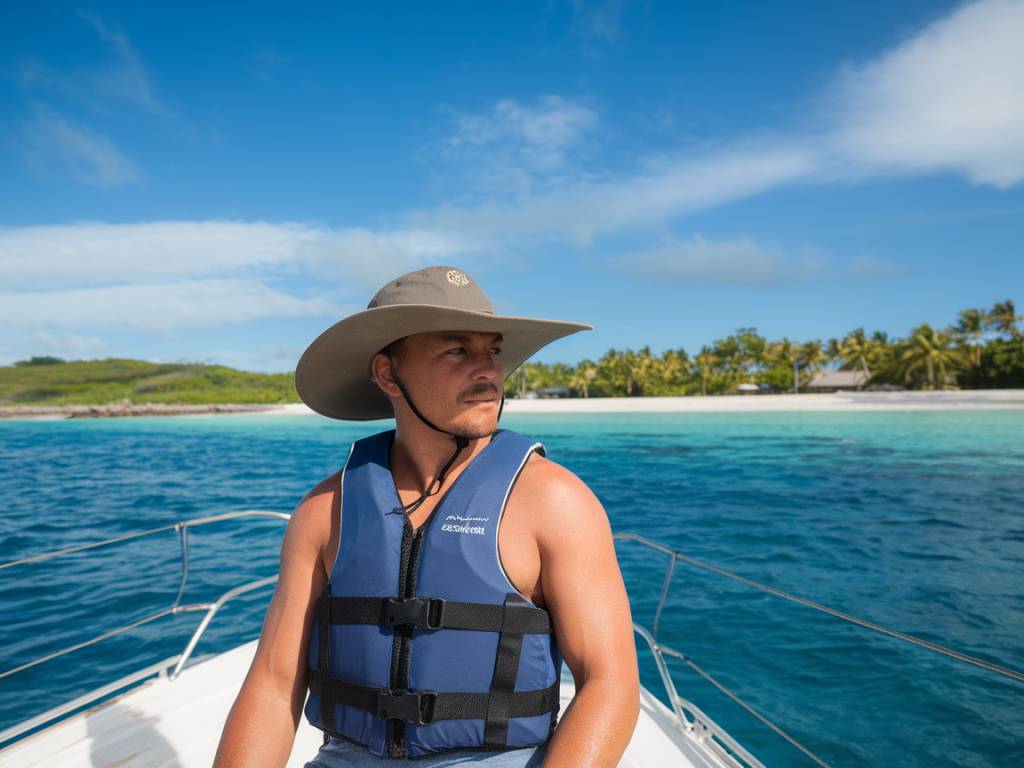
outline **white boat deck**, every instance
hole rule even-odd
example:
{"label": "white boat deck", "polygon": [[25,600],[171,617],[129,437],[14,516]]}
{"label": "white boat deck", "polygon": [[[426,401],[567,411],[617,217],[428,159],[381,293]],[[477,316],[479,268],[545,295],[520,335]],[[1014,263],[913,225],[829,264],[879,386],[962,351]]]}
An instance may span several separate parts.
{"label": "white boat deck", "polygon": [[[80,768],[211,768],[223,725],[251,663],[258,642],[254,640],[224,653],[197,660],[184,668],[174,681],[162,675],[133,689],[20,740],[0,752],[1,768]],[[641,715],[620,767],[679,765],[683,768],[721,768],[727,764],[714,755],[715,746],[680,728],[672,712],[646,689],[642,690]],[[302,718],[287,768],[300,768],[316,754],[322,742],[322,733]],[[562,681],[561,696],[563,713],[576,691],[566,668]]]}

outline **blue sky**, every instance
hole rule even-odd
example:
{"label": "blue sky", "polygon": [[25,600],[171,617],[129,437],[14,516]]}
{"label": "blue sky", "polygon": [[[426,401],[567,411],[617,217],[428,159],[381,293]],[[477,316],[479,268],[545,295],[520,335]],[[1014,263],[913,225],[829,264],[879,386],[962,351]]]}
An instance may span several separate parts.
{"label": "blue sky", "polygon": [[433,263],[461,267],[480,282],[500,313],[585,322],[595,327],[547,346],[534,360],[574,362],[616,348],[684,348],[690,352],[749,325],[773,340],[840,337],[858,326],[900,337],[922,320],[945,327],[961,309],[1024,299],[1024,2],[675,3],[593,2],[308,5],[299,13],[282,5],[174,5],[8,2],[0,15],[0,365],[35,354],[214,362],[260,371],[291,371],[306,344],[337,319],[358,310],[392,277]]}

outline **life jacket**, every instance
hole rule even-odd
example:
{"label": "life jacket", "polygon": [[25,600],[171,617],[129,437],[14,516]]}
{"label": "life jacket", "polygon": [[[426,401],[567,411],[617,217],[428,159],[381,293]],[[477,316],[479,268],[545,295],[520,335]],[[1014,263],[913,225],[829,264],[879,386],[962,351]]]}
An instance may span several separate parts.
{"label": "life jacket", "polygon": [[395,429],[354,441],[342,473],[341,539],[330,577],[317,601],[308,648],[309,696],[303,711],[309,722],[329,735],[353,742],[382,757],[414,757],[456,749],[501,750],[544,744],[557,723],[562,662],[549,614],[519,592],[505,573],[498,554],[498,527],[512,489],[532,450],[546,456],[543,445],[508,429],[499,429],[448,488],[426,522],[414,531],[403,510],[389,466]]}

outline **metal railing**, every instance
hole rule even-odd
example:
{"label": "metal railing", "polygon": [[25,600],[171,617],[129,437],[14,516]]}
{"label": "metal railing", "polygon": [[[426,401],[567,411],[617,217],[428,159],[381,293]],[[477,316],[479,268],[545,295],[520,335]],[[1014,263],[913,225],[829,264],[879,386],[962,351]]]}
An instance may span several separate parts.
{"label": "metal railing", "polygon": [[[829,768],[825,762],[767,717],[716,680],[691,657],[657,640],[661,619],[677,562],[712,572],[781,598],[809,607],[845,621],[991,671],[1019,682],[1024,682],[1024,673],[900,632],[738,575],[698,560],[634,533],[620,532],[613,535],[613,540],[636,543],[662,553],[668,558],[653,623],[650,629],[634,623],[634,630],[651,651],[677,723],[684,734],[701,745],[728,768],[764,768],[763,764],[693,703],[679,695],[666,663],[666,656],[680,660],[818,765]],[[255,580],[226,591],[215,602],[181,604],[189,576],[189,530],[193,528],[232,519],[251,518],[290,519],[291,514],[262,510],[244,510],[189,520],[92,543],[55,550],[0,564],[0,570],[171,531],[179,533],[181,556],[181,575],[177,594],[172,605],[130,623],[0,672],[0,680],[45,662],[167,616],[187,612],[206,611],[183,651],[12,727],[0,732],[0,746],[110,694],[156,675],[172,680],[178,676],[210,623],[220,608],[232,598],[277,582],[277,575]]]}
{"label": "metal railing", "polygon": [[725,746],[735,753],[721,756],[727,766],[763,768],[761,764],[705,716],[696,706],[679,696],[665,662],[666,655],[679,659],[818,765],[828,768],[828,764],[767,717],[716,680],[691,657],[658,641],[657,636],[662,614],[677,562],[681,562],[734,580],[777,597],[806,606],[836,618],[987,670],[1019,682],[1024,682],[1024,673],[869,621],[744,577],[701,561],[634,533],[621,532],[613,534],[613,540],[637,543],[667,555],[668,559],[652,628],[648,629],[634,623],[634,631],[644,639],[654,656],[660,676],[676,714],[684,729],[716,751]]}
{"label": "metal railing", "polygon": [[0,570],[31,563],[37,563],[74,553],[147,537],[173,530],[179,534],[181,557],[181,575],[177,594],[171,606],[152,613],[142,618],[6,670],[0,671],[0,680],[43,663],[95,644],[111,637],[165,617],[188,612],[205,611],[204,616],[182,652],[156,663],[0,732],[0,747],[23,734],[60,718],[108,695],[156,675],[172,680],[176,678],[193,652],[201,636],[220,608],[232,598],[277,582],[278,575],[252,581],[226,591],[213,602],[181,604],[189,576],[189,529],[227,520],[243,518],[266,518],[289,521],[291,514],[262,510],[244,510],[193,519],[87,544],[63,548],[0,564]]}

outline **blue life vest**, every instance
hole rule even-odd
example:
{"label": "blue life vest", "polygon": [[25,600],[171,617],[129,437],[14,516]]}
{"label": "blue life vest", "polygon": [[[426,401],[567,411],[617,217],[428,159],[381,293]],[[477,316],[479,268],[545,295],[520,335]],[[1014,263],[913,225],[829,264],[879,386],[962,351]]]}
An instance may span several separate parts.
{"label": "blue life vest", "polygon": [[447,489],[426,522],[415,530],[404,514],[390,468],[390,451],[395,435],[394,428],[354,442],[342,474],[342,525],[338,554],[313,616],[308,657],[310,695],[303,710],[310,723],[328,734],[363,745],[374,755],[393,758],[414,757],[456,749],[503,750],[546,743],[557,722],[562,661],[548,612],[532,603],[512,585],[499,560],[497,532],[511,490],[532,451],[545,455],[543,445],[511,430],[500,429]]}

